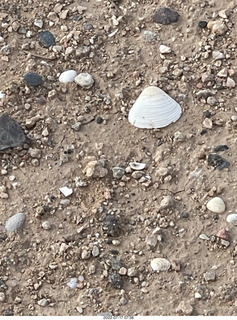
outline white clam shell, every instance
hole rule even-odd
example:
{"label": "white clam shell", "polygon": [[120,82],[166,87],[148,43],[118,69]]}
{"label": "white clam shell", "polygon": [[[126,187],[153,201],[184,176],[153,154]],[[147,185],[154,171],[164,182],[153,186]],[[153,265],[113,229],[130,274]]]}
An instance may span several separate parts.
{"label": "white clam shell", "polygon": [[235,222],[237,221],[237,214],[236,213],[232,213],[228,215],[226,219],[226,221],[230,223]]}
{"label": "white clam shell", "polygon": [[63,72],[62,72],[59,77],[59,82],[64,83],[66,83],[73,82],[76,76],[77,76],[77,72],[74,70],[68,70]]}
{"label": "white clam shell", "polygon": [[129,162],[129,166],[134,170],[143,170],[146,166],[146,164],[144,163],[135,162],[131,162],[130,164]]}
{"label": "white clam shell", "polygon": [[159,272],[160,271],[165,271],[169,270],[169,269],[171,265],[171,264],[167,259],[163,258],[156,258],[152,260],[151,261],[151,268],[155,271]]}
{"label": "white clam shell", "polygon": [[129,122],[136,127],[141,128],[145,128],[149,129],[156,128],[161,128],[165,127],[178,120],[182,114],[182,110],[179,104],[161,89],[155,86],[150,86],[145,88],[140,95],[130,110],[128,118]]}
{"label": "white clam shell", "polygon": [[225,210],[225,204],[223,200],[219,197],[215,197],[210,200],[209,200],[207,204],[207,208],[211,211],[215,213],[223,213]]}

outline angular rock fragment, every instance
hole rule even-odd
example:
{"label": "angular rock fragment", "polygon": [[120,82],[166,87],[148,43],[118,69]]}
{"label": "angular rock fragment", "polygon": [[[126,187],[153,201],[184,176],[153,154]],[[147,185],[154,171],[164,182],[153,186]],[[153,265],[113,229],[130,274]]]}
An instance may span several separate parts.
{"label": "angular rock fragment", "polygon": [[221,170],[225,168],[228,168],[230,165],[230,163],[222,157],[219,155],[215,153],[213,153],[208,155],[207,162],[208,166],[212,166],[216,168],[215,169]]}
{"label": "angular rock fragment", "polygon": [[113,273],[109,275],[109,281],[114,288],[121,289],[123,285],[123,281],[122,277],[119,274]]}
{"label": "angular rock fragment", "polygon": [[0,118],[0,150],[3,150],[9,148],[20,146],[25,142],[27,141],[27,138],[23,130],[18,123],[13,120],[9,117],[7,113],[4,113]]}

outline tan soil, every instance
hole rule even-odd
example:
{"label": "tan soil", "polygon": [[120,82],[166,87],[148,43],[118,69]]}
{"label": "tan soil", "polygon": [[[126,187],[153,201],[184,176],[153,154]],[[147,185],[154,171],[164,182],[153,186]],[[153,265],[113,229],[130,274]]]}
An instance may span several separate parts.
{"label": "tan soil", "polygon": [[[27,149],[17,148],[0,153],[2,168],[7,167],[7,175],[0,175],[0,184],[7,186],[8,199],[1,199],[1,233],[5,234],[5,221],[16,212],[25,212],[27,217],[24,229],[0,241],[0,278],[8,287],[7,291],[0,286],[0,291],[5,293],[5,301],[0,303],[0,315],[13,311],[15,315],[81,315],[76,308],[81,306],[83,315],[97,315],[102,312],[110,312],[114,315],[183,315],[178,307],[181,301],[192,306],[192,315],[237,315],[236,265],[236,226],[226,223],[227,213],[236,211],[236,122],[230,120],[232,115],[236,116],[236,89],[225,88],[216,91],[217,106],[208,106],[205,99],[197,99],[197,83],[202,83],[203,89],[213,89],[201,81],[201,75],[212,68],[215,76],[224,67],[236,70],[236,26],[237,12],[233,1],[229,3],[219,0],[207,2],[201,1],[136,1],[122,0],[117,8],[107,1],[12,1],[2,1],[0,13],[1,24],[0,35],[10,47],[10,55],[1,54],[0,90],[7,93],[0,107],[0,114],[6,111],[25,129],[26,120],[40,113],[44,117],[26,131],[32,139],[32,147],[43,150],[38,166],[34,166]],[[162,130],[143,130],[133,127],[127,120],[128,111],[142,90],[152,83],[163,89],[182,105],[183,114],[179,121]],[[136,267],[136,276],[123,276],[123,291],[112,287],[108,279],[111,269],[105,270],[105,263],[109,258],[111,251],[116,249],[126,268]],[[126,168],[132,160],[146,163],[145,173],[151,176],[151,183],[148,187],[134,179],[128,172],[122,180],[113,179],[112,168],[118,166]],[[89,73],[95,78],[95,85],[88,91],[80,89],[75,83],[63,84],[58,81],[58,74],[68,69]],[[197,27],[200,20],[219,20],[218,11],[228,8],[228,33],[211,40],[209,30]],[[37,35],[39,29],[32,24],[36,18],[44,21],[43,29],[50,30],[63,48],[59,54],[39,46]],[[104,157],[109,174],[101,179],[88,179],[83,172],[87,162],[86,156],[94,156],[99,159]],[[101,227],[107,211],[112,210],[121,223],[121,233],[116,239],[115,245],[107,243],[107,236]],[[181,13],[178,23],[165,26],[155,24],[151,18],[158,6],[167,5]],[[207,166],[206,157],[218,144],[228,144],[229,150],[219,153],[231,163],[230,168],[219,171]],[[230,240],[229,248],[200,239],[199,234],[215,235],[222,228],[228,229]],[[224,214],[217,215],[206,209],[206,202],[217,194],[225,201],[227,208]],[[28,90],[22,79],[27,71],[39,72],[45,80],[42,86]],[[53,26],[49,26],[48,14],[58,2],[63,4],[69,11],[66,19],[57,18]],[[150,260],[163,256],[171,262],[172,268],[167,272],[155,273],[150,266]],[[146,245],[146,238],[157,226],[161,227],[162,240],[153,250]],[[167,73],[161,75],[159,70],[165,63],[159,52],[159,44],[169,45],[173,51],[164,58],[171,61]],[[63,186],[72,187],[74,191],[66,208],[59,203],[63,196],[58,189]],[[85,247],[90,251],[95,243],[100,248],[100,256],[83,260],[80,255]],[[83,45],[90,46],[94,56],[80,59],[75,56],[75,49]],[[204,110],[210,110],[213,128],[201,135]],[[210,52],[215,49],[230,55],[218,67]],[[15,22],[33,32],[31,39],[9,28]],[[144,42],[142,30],[156,31],[159,39],[154,43]],[[167,195],[173,196],[174,202],[171,208],[159,210],[161,199]],[[68,279],[84,275],[84,281],[74,290],[67,286]],[[86,7],[81,21],[73,21],[77,5]],[[214,267],[217,280],[208,282],[204,278],[204,273]],[[158,177],[158,168],[169,168],[171,180]],[[75,187],[75,177],[87,181],[88,187]],[[179,130],[185,137],[183,142],[175,142],[173,134]],[[70,127],[83,116],[82,125],[78,133]],[[113,15],[124,16],[118,26],[113,26],[111,19]],[[197,168],[201,169],[201,175],[195,179],[189,174]],[[42,221],[50,221],[52,230],[43,230]],[[95,28],[87,32],[82,25],[89,21]],[[49,305],[43,308],[37,302],[43,298],[48,299]],[[61,39],[72,32],[79,35],[66,41]],[[64,56],[65,49],[70,46],[74,48],[72,55]],[[183,70],[183,75],[173,77],[174,68]],[[13,189],[10,175],[16,176],[17,187]],[[105,119],[103,124],[96,124],[97,115]],[[44,139],[42,132],[47,127],[50,135]],[[189,212],[189,218],[180,218],[183,211]],[[112,37],[107,37],[115,28],[119,31]],[[59,251],[66,240],[66,252]],[[55,196],[54,200],[48,202],[46,195]],[[27,50],[26,43],[34,45],[32,49]],[[53,263],[58,266],[55,270],[48,266]],[[198,291],[201,295],[200,300],[194,297]],[[67,26],[68,31],[62,31],[60,26]],[[28,110],[24,107],[27,102],[32,107]],[[95,45],[88,41],[94,36]],[[76,231],[84,225],[82,233]],[[209,50],[209,58],[203,54]],[[65,154],[70,149],[74,152]]]}

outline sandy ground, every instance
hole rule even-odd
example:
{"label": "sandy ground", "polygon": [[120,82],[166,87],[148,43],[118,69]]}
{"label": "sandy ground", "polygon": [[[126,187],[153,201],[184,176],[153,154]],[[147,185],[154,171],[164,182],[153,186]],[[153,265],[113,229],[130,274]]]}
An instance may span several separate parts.
{"label": "sandy ground", "polygon": [[[207,2],[201,1],[138,1],[122,0],[116,5],[109,1],[19,1],[11,0],[0,3],[0,59],[0,91],[5,92],[5,98],[0,100],[0,115],[5,111],[21,125],[31,140],[31,145],[0,152],[1,166],[0,184],[6,187],[7,199],[1,199],[0,280],[0,315],[97,315],[103,312],[110,312],[114,315],[237,315],[236,263],[237,245],[236,225],[226,222],[227,213],[236,212],[236,106],[236,88],[226,88],[226,76],[216,76],[225,67],[232,79],[236,79],[236,25],[237,13],[235,0],[229,3],[219,0]],[[183,114],[177,122],[163,129],[142,130],[128,123],[128,112],[143,89],[152,84],[163,89],[182,106]],[[59,74],[68,69],[90,73],[96,81],[90,90],[84,90],[75,83],[62,84],[58,80]],[[158,6],[168,6],[180,14],[179,22],[169,25],[158,25],[151,20]],[[127,168],[131,161],[146,163],[144,174],[147,178],[140,180],[128,170],[121,179],[114,179],[112,168],[117,167]],[[207,164],[207,156],[220,144],[227,145],[229,149],[218,153],[230,162],[229,168],[218,170]],[[91,159],[101,160],[108,172],[104,178],[87,178],[84,169]],[[23,229],[13,233],[5,232],[5,221],[16,212],[24,212],[27,217]],[[42,30],[53,32],[61,51],[40,47],[37,34]],[[225,34],[213,36],[208,28],[202,29],[197,25],[201,21],[223,21],[227,28]],[[222,197],[227,207],[224,213],[216,214],[206,208],[207,201],[216,196]],[[27,87],[23,80],[25,72],[38,72],[43,78],[43,84],[37,87]],[[170,261],[171,269],[158,273],[153,271],[150,265],[151,260],[160,256]],[[220,238],[211,237],[213,241],[200,239],[199,234],[214,235],[223,228],[227,229],[229,246],[222,245]],[[118,224],[117,232],[109,234],[103,228],[107,214],[113,213]],[[143,37],[143,30],[157,32],[157,40],[149,43]],[[116,288],[110,283],[115,274],[121,274],[121,287]],[[73,189],[73,194],[65,199],[59,188],[66,186]],[[162,43],[172,49],[172,53],[161,55],[158,48]],[[73,277],[78,277],[77,288],[70,289],[66,283]],[[226,55],[222,60],[215,60],[212,54],[217,49]],[[161,208],[161,200],[170,195],[168,208]],[[76,50],[86,45],[88,52],[82,57]],[[210,90],[212,99],[198,94],[201,90]],[[40,114],[32,126],[27,125],[27,120]],[[52,228],[46,231],[41,224],[47,220]],[[71,128],[76,122],[82,122],[78,132]],[[38,159],[33,158],[29,148],[37,150]],[[41,29],[34,24],[36,18],[44,23]],[[156,237],[157,245],[149,246],[149,239]],[[85,23],[93,24],[92,30],[85,30]],[[205,120],[205,109],[210,112],[210,120]],[[227,19],[218,13],[226,8]],[[103,117],[103,123],[97,123],[98,117]]]}

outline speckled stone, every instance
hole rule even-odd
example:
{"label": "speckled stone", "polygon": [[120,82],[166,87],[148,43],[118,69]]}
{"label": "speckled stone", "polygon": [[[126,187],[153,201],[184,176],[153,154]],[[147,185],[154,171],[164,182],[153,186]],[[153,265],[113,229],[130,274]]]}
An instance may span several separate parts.
{"label": "speckled stone", "polygon": [[39,32],[38,36],[39,40],[40,43],[43,47],[48,48],[51,46],[57,45],[56,44],[56,43],[54,35],[49,31],[46,30],[44,31]]}
{"label": "speckled stone", "polygon": [[90,89],[94,84],[94,80],[92,76],[88,73],[81,73],[77,75],[74,80],[78,85],[85,89]]}

